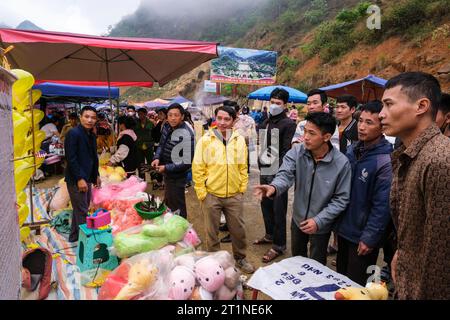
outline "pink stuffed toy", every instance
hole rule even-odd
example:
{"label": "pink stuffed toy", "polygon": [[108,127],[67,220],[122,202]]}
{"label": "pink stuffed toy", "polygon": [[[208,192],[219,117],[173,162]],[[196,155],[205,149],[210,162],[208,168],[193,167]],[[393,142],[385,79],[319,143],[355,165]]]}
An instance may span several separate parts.
{"label": "pink stuffed toy", "polygon": [[191,270],[183,266],[177,266],[170,272],[169,285],[170,285],[169,292],[169,298],[176,300],[187,300],[191,295],[194,289],[195,285],[195,278]]}
{"label": "pink stuffed toy", "polygon": [[198,235],[195,230],[191,227],[190,227],[186,233],[183,239],[183,242],[195,248],[196,247],[201,243],[201,241]]}
{"label": "pink stuffed toy", "polygon": [[203,288],[209,292],[214,292],[224,285],[225,277],[225,273],[223,267],[213,257],[207,256],[197,261],[194,268],[195,274],[198,281]]}

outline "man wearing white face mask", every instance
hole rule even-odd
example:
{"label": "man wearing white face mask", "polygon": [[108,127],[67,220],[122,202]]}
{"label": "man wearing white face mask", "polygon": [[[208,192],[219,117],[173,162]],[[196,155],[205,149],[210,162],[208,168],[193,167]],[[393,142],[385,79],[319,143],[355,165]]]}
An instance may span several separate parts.
{"label": "man wearing white face mask", "polygon": [[127,116],[131,117],[132,118],[137,121],[138,118],[136,116],[136,111],[135,107],[130,105],[131,106],[127,106]]}
{"label": "man wearing white face mask", "polygon": [[[296,129],[296,123],[288,117],[285,111],[287,103],[289,99],[289,94],[286,90],[279,88],[275,88],[271,94],[269,112],[269,118],[262,123],[259,127],[261,136],[261,151],[258,161],[259,168],[261,169],[260,178],[261,184],[270,184],[282,163],[283,157],[289,150],[291,146],[291,141]],[[274,199],[264,198],[261,203],[261,208],[263,215],[265,227],[265,235],[261,238],[254,241],[254,245],[271,244],[271,247],[262,258],[263,262],[268,263],[284,253],[286,246],[286,217],[288,201],[288,192],[286,191],[278,197]]]}

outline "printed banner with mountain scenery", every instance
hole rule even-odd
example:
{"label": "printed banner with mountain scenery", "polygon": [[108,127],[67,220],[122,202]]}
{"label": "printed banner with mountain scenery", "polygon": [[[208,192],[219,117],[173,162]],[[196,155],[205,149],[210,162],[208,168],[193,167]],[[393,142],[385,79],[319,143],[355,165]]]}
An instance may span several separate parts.
{"label": "printed banner with mountain scenery", "polygon": [[211,81],[218,82],[240,84],[263,85],[270,85],[275,83],[276,79],[277,52],[269,51],[223,47],[219,47],[218,50],[219,54],[219,58],[212,60],[211,65]]}

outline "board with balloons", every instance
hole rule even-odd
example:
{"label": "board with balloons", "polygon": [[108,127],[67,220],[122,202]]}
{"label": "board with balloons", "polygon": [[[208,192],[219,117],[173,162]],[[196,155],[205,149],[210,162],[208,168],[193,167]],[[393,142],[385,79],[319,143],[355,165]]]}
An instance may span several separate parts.
{"label": "board with balloons", "polygon": [[33,75],[26,71],[19,69],[14,69],[9,71],[17,77],[12,87],[12,104],[13,108],[12,115],[13,120],[14,154],[14,167],[15,189],[17,197],[18,215],[19,226],[21,227],[20,234],[22,242],[30,234],[30,227],[22,227],[30,212],[29,206],[27,204],[27,197],[24,190],[37,169],[44,162],[44,158],[36,156],[45,137],[45,132],[39,129],[39,122],[44,118],[44,112],[33,107],[36,101],[40,98],[42,94],[40,90],[32,89],[35,81]]}

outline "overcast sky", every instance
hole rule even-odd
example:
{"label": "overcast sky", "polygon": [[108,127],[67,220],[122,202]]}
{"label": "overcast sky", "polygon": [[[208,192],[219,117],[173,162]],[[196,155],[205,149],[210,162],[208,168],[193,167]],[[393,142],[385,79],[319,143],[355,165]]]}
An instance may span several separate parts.
{"label": "overcast sky", "polygon": [[25,20],[29,20],[44,30],[100,35],[106,33],[108,25],[113,25],[119,22],[123,16],[134,13],[139,6],[140,0],[37,0],[0,0],[0,22],[14,28],[20,23]]}

